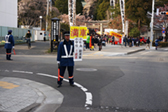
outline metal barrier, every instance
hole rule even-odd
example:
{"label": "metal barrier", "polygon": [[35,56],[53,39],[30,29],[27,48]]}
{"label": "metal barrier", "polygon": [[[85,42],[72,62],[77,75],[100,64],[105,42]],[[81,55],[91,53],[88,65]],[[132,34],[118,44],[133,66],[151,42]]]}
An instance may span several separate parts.
{"label": "metal barrier", "polygon": [[32,38],[31,41],[35,41],[34,38],[35,34],[35,30],[29,29],[25,29],[17,28],[8,27],[0,26],[0,45],[4,45],[5,43],[4,39],[5,37],[6,34],[7,36],[8,30],[12,30],[12,34],[14,38],[16,45],[18,43],[22,43],[26,42],[25,37],[26,34],[28,30],[30,30],[31,34],[32,34]]}

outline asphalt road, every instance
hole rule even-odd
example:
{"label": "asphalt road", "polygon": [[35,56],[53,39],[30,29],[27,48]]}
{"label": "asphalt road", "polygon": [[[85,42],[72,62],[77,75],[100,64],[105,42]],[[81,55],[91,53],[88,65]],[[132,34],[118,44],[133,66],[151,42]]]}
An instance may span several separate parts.
{"label": "asphalt road", "polygon": [[[159,49],[158,51],[152,50],[147,50],[139,52],[134,54],[122,56],[115,56],[105,57],[101,55],[100,56],[88,55],[90,56],[84,56],[82,62],[76,62],[74,72],[75,82],[81,85],[87,89],[92,95],[92,104],[85,107],[86,103],[86,93],[78,87],[70,87],[67,82],[63,82],[63,86],[61,88],[57,88],[57,80],[50,77],[37,75],[39,73],[57,76],[56,54],[46,54],[45,52],[49,45],[48,42],[37,42],[32,44],[32,49],[28,50],[26,45],[16,45],[16,51],[17,55],[11,57],[15,60],[11,61],[5,60],[5,50],[2,48],[0,48],[0,77],[15,77],[28,79],[46,84],[53,87],[59,91],[63,94],[64,98],[63,104],[61,106],[56,112],[108,112],[159,112],[163,112],[168,111],[168,88],[167,84],[168,80],[168,51],[165,49]],[[33,72],[33,74],[28,74],[12,72],[13,70],[22,71]],[[64,79],[68,79],[67,71]],[[88,53],[83,52],[87,55]],[[8,72],[5,70],[9,70]]]}

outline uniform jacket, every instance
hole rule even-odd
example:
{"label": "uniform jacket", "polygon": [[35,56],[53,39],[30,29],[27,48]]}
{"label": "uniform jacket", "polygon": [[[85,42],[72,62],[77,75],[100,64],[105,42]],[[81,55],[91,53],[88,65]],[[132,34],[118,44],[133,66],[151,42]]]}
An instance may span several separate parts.
{"label": "uniform jacket", "polygon": [[[65,39],[63,43],[62,41],[59,45],[57,55],[57,63],[60,63],[60,66],[74,66],[73,54],[74,50],[74,45],[72,41],[68,41],[68,43]],[[66,52],[67,50],[67,54]],[[70,53],[71,51],[71,55]]]}
{"label": "uniform jacket", "polygon": [[14,39],[12,35],[6,35],[5,38],[5,47],[4,45],[5,49],[12,49],[12,48],[14,45]]}

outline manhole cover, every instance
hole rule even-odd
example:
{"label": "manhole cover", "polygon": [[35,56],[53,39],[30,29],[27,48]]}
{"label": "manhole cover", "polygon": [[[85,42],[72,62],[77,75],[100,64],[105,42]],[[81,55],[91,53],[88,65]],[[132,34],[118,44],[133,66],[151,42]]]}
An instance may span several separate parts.
{"label": "manhole cover", "polygon": [[97,71],[97,69],[91,68],[78,68],[75,70],[80,71]]}

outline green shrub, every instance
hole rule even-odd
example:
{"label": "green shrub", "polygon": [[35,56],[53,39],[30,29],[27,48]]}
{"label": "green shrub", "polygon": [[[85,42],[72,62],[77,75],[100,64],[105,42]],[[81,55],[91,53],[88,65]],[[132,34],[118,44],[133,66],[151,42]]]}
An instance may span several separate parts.
{"label": "green shrub", "polygon": [[[159,42],[158,45],[159,43],[159,47],[168,47],[168,42]],[[155,46],[155,42],[153,42],[152,45]]]}

